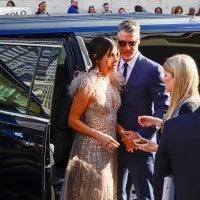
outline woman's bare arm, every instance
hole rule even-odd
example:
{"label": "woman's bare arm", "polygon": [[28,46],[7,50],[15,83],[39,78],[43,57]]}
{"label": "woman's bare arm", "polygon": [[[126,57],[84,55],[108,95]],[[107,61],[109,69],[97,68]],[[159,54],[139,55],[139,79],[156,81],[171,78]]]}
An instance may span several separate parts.
{"label": "woman's bare arm", "polygon": [[101,144],[110,149],[118,148],[119,144],[115,139],[108,135],[107,135],[100,131],[94,129],[88,126],[80,120],[81,118],[81,117],[89,105],[91,101],[90,97],[87,95],[82,91],[78,91],[75,95],[73,99],[72,105],[70,111],[68,121],[69,126],[73,129],[82,134],[93,138],[96,140],[98,140]]}

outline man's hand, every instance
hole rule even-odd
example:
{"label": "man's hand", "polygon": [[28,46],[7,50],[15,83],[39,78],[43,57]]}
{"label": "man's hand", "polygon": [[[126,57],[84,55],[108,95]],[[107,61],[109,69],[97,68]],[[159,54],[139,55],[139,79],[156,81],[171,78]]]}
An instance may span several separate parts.
{"label": "man's hand", "polygon": [[130,140],[136,139],[140,138],[140,135],[136,132],[132,131],[128,131],[122,130],[121,132],[123,137],[124,137]]}
{"label": "man's hand", "polygon": [[137,138],[141,138],[140,137],[138,133],[133,131],[129,131],[121,130],[122,139],[121,139],[124,144],[125,144],[126,148],[127,151],[132,152],[133,152],[133,151],[136,147],[136,146],[133,141],[139,139]]}
{"label": "man's hand", "polygon": [[125,146],[127,151],[129,152],[133,152],[133,151],[136,147],[134,143],[130,140],[125,137],[122,137],[121,141],[123,142]]}

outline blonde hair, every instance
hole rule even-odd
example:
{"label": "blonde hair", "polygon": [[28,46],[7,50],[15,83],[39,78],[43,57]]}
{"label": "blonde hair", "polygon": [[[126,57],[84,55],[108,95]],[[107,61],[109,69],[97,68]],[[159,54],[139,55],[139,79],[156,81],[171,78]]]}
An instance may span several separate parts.
{"label": "blonde hair", "polygon": [[197,66],[193,58],[188,55],[184,54],[177,54],[167,59],[163,66],[165,71],[173,75],[174,81],[174,86],[171,93],[171,98],[169,108],[164,121],[171,118],[172,115],[175,109],[180,102],[181,101],[190,98],[194,98],[199,104],[200,102],[200,97],[198,89],[199,82],[199,78]]}

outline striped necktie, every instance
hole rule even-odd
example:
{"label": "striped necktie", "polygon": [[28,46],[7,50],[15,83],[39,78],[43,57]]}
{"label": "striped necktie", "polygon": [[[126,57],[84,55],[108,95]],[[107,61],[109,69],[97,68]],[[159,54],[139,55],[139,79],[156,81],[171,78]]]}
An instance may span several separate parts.
{"label": "striped necktie", "polygon": [[124,69],[123,71],[123,75],[126,79],[127,74],[127,70],[128,64],[126,63],[123,64]]}

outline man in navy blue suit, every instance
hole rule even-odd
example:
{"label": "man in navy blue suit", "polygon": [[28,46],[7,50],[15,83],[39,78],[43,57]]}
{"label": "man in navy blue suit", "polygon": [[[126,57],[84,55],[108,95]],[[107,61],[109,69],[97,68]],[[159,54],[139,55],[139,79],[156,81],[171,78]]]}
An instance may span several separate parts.
{"label": "man in navy blue suit", "polygon": [[171,119],[165,122],[164,127],[158,149],[156,153],[154,175],[153,174],[154,190],[155,200],[159,200],[162,199],[163,183],[164,176],[173,175],[174,180],[176,200],[200,200],[200,158],[199,154],[200,134],[200,107],[195,112],[180,116],[176,118]]}
{"label": "man in navy blue suit", "polygon": [[[118,114],[118,122],[126,131],[130,130],[138,133],[142,137],[149,139],[151,139],[156,131],[156,127],[141,128],[137,121],[139,115],[152,115],[156,117],[163,118],[168,108],[169,97],[165,92],[165,88],[162,79],[164,74],[163,67],[159,64],[143,56],[138,49],[141,40],[140,33],[140,27],[138,23],[130,18],[120,23],[118,27],[117,40],[121,55],[121,58],[118,70],[126,77],[126,86],[122,94],[122,104]],[[152,153],[147,152],[143,152],[139,150],[134,150],[133,153],[127,151],[125,146],[122,142],[119,148],[118,161],[119,159],[118,194],[118,199],[126,199],[126,197],[122,197],[122,181],[125,170],[128,169],[131,180],[134,185],[137,198],[137,200],[153,200],[152,177],[154,165],[154,161]]]}

